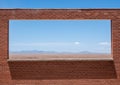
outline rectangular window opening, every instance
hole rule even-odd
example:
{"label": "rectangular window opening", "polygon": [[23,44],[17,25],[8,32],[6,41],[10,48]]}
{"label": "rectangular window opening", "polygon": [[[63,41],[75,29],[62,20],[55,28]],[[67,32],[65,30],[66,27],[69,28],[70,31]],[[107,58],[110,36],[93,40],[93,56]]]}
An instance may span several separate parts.
{"label": "rectangular window opening", "polygon": [[111,53],[111,21],[109,20],[9,20],[9,59],[14,60],[26,60],[24,59],[31,60],[107,60],[111,60],[113,59]]}

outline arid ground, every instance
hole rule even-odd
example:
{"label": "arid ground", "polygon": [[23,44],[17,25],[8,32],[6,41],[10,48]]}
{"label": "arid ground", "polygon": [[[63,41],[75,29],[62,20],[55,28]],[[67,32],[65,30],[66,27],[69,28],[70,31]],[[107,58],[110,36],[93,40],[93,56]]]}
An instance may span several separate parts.
{"label": "arid ground", "polygon": [[111,55],[109,54],[38,54],[40,53],[31,54],[33,53],[25,54],[11,53],[13,54],[9,54],[9,59],[12,60],[112,60],[113,59]]}

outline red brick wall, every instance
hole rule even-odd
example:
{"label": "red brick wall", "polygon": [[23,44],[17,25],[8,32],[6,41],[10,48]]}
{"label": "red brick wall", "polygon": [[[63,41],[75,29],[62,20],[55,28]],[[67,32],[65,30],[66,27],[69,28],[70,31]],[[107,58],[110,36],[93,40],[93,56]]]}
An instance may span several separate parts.
{"label": "red brick wall", "polygon": [[9,61],[9,66],[12,78],[12,79],[16,80],[14,79],[22,80],[20,79],[29,80],[43,80],[48,79],[46,80],[61,79],[116,79],[116,73],[113,62],[112,60],[96,60],[98,61],[93,60],[89,61],[90,60],[83,60],[81,61]]}
{"label": "red brick wall", "polygon": [[[0,85],[81,85],[119,85],[120,83],[120,44],[120,9],[0,9]],[[17,73],[15,73],[17,69],[13,66],[22,65],[22,67],[23,67],[25,63],[21,64],[18,62],[9,62],[7,61],[8,57],[9,53],[8,55],[9,50],[8,48],[9,42],[8,44],[9,38],[8,34],[9,32],[9,20],[11,19],[50,19],[73,19],[71,20],[75,19],[79,20],[84,19],[110,19],[112,22],[112,54],[114,59],[115,69],[117,74],[117,78],[109,79],[83,79],[77,78],[71,79],[67,78],[63,79],[59,79],[55,78],[51,80],[52,79],[36,79],[38,80],[32,79],[13,79],[12,75],[21,75]],[[66,77],[65,71],[66,72],[67,68],[64,68],[64,69],[63,73]],[[56,69],[60,69],[59,66],[56,66]],[[14,73],[14,74],[12,72],[11,74],[10,68]],[[105,68],[99,68],[102,70]],[[78,64],[77,62],[76,65]],[[20,70],[19,68],[18,71]],[[69,69],[68,71],[70,71]],[[23,76],[22,74],[21,76]],[[72,65],[72,62],[71,63]],[[54,66],[54,63],[53,64]],[[74,64],[75,66],[75,63]],[[28,72],[29,74],[29,71]]]}

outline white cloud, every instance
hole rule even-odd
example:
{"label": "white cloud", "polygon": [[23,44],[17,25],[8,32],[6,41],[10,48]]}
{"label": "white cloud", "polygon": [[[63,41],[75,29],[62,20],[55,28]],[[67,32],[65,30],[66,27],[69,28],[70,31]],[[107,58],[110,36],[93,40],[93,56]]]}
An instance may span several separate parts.
{"label": "white cloud", "polygon": [[67,46],[71,45],[69,46],[74,45],[79,45],[81,43],[77,42],[47,42],[43,43],[45,42],[42,42],[38,43],[40,42],[36,43],[35,42],[33,43],[15,43],[10,45],[13,46]]}
{"label": "white cloud", "polygon": [[79,45],[81,43],[79,42],[74,42],[75,45]]}
{"label": "white cloud", "polygon": [[104,46],[109,46],[112,45],[108,42],[100,42],[99,45]]}

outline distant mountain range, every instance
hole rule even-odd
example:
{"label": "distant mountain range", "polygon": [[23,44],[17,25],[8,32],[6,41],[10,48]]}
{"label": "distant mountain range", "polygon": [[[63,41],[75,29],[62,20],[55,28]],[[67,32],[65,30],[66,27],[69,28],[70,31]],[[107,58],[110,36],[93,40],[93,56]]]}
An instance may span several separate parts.
{"label": "distant mountain range", "polygon": [[20,54],[24,53],[22,54],[27,53],[34,53],[47,54],[108,54],[106,53],[99,53],[86,51],[74,52],[62,52],[50,51],[43,51],[33,50],[27,51],[29,50],[25,51],[13,51],[9,53],[20,53]]}

